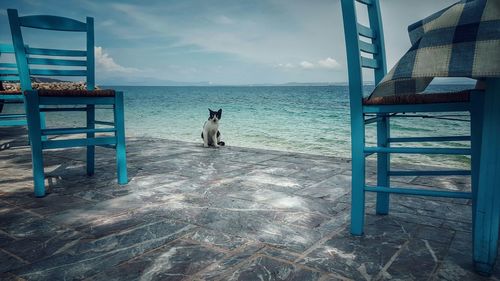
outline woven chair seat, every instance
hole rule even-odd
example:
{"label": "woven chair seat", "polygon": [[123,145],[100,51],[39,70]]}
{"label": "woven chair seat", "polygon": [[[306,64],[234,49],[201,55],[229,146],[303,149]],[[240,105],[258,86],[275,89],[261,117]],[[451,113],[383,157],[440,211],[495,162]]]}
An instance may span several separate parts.
{"label": "woven chair seat", "polygon": [[115,91],[113,90],[95,90],[91,91],[87,90],[39,90],[37,91],[39,96],[50,97],[114,97],[115,95]]}
{"label": "woven chair seat", "polygon": [[363,105],[390,105],[421,104],[444,103],[469,102],[471,90],[466,90],[458,92],[436,93],[414,94],[409,95],[391,96],[380,97],[364,98],[363,101]]}
{"label": "woven chair seat", "polygon": [[11,91],[3,90],[5,91],[0,91],[0,96],[3,95],[22,95],[22,92],[20,91]]}

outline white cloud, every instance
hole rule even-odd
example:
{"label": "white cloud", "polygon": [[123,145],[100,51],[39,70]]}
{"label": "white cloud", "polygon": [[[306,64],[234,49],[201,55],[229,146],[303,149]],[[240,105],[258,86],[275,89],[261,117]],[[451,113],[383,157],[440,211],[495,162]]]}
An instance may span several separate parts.
{"label": "white cloud", "polygon": [[[320,60],[315,63],[314,63],[307,61],[303,61],[297,64],[300,68],[308,70],[315,69],[332,69],[336,70],[341,69],[341,64],[339,63],[334,59],[330,57],[327,57],[326,59]],[[286,68],[294,68],[295,66],[296,65],[289,63],[285,63],[287,64],[278,64],[277,67]]]}
{"label": "white cloud", "polygon": [[295,65],[294,65],[290,63],[279,63],[281,64],[277,64],[276,67],[289,69],[291,68],[295,68]]}
{"label": "white cloud", "polygon": [[307,69],[311,69],[315,67],[316,66],[312,63],[307,61],[303,61],[299,64],[302,68]]}
{"label": "white cloud", "polygon": [[329,57],[323,60],[318,61],[318,66],[325,68],[332,69],[340,69],[341,67],[341,66],[336,60]]}
{"label": "white cloud", "polygon": [[95,46],[95,57],[96,67],[98,67],[100,71],[101,70],[107,72],[111,72],[132,73],[139,72],[139,69],[135,68],[127,67],[122,66],[115,62],[113,58],[109,56],[109,54],[105,52],[103,48],[99,46]]}

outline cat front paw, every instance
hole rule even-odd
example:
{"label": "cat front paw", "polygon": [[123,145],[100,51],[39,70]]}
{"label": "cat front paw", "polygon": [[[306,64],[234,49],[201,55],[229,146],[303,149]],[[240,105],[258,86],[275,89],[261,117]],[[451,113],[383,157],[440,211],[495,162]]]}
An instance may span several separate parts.
{"label": "cat front paw", "polygon": [[215,148],[219,148],[220,146],[217,144],[214,145]]}
{"label": "cat front paw", "polygon": [[209,147],[208,144],[204,144],[204,147],[207,148]]}

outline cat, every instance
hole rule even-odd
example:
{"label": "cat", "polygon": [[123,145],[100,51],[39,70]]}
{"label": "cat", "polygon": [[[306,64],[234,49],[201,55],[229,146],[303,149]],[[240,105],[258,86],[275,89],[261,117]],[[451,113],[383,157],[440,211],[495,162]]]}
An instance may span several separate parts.
{"label": "cat", "polygon": [[204,123],[203,130],[201,134],[201,138],[202,138],[204,143],[204,147],[212,146],[217,147],[226,145],[221,139],[221,135],[218,129],[219,125],[219,120],[221,119],[222,109],[220,109],[217,111],[213,111],[210,109],[208,109],[210,114],[208,120]]}

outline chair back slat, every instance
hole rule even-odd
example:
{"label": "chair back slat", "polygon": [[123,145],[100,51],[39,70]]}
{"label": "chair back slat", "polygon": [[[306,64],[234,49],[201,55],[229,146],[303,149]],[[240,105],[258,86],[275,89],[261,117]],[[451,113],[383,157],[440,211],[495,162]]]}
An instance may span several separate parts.
{"label": "chair back slat", "polygon": [[[63,17],[42,15],[28,16],[19,17],[17,10],[12,9],[8,9],[9,22],[16,55],[16,59],[18,63],[22,91],[31,90],[31,76],[35,75],[42,76],[54,76],[58,77],[62,76],[85,77],[88,90],[93,90],[95,86],[94,51],[94,37],[93,18],[87,17],[85,22]],[[22,34],[22,30],[26,28],[31,28],[70,32],[78,32],[85,33],[86,45],[86,50],[55,49],[39,47],[35,48],[29,47],[25,44]]]}
{"label": "chair back slat", "polygon": [[18,75],[18,71],[14,69],[4,69],[0,71],[0,74],[5,75]]}
{"label": "chair back slat", "polygon": [[10,75],[6,76],[0,75],[0,81],[5,82],[16,82],[17,80],[17,83],[20,79],[18,75]]}
{"label": "chair back slat", "polygon": [[14,53],[14,49],[13,45],[9,44],[0,44],[0,53]]}
{"label": "chair back slat", "polygon": [[32,28],[53,30],[62,31],[87,32],[87,27],[86,23],[82,22],[72,19],[63,17],[43,15],[38,15],[36,16],[29,16],[19,17],[19,22],[21,26],[26,27]]}
{"label": "chair back slat", "polygon": [[86,66],[88,62],[81,60],[69,60],[59,59],[39,58],[33,58],[29,57],[28,59],[28,63],[34,65],[32,64],[43,65],[50,65],[69,66]]}
{"label": "chair back slat", "polygon": [[13,63],[0,63],[0,68],[12,68],[16,70],[17,72],[17,64]]}
{"label": "chair back slat", "polygon": [[358,41],[360,51],[371,54],[376,54],[378,53],[378,49],[377,45],[371,44],[373,43],[368,43],[364,41],[359,40],[359,43]]}
{"label": "chair back slat", "polygon": [[374,59],[368,58],[362,56],[361,59],[361,63],[362,67],[364,67],[374,69],[378,69],[379,67],[378,61]]}
{"label": "chair back slat", "polygon": [[[349,77],[349,86],[351,101],[351,109],[355,105],[357,111],[361,110],[363,94],[363,87],[364,81],[362,68],[366,68],[372,70],[374,75],[375,84],[379,83],[383,78],[387,72],[384,39],[380,11],[380,7],[379,0],[341,0],[348,63]],[[364,4],[368,11],[368,15],[369,27],[358,22],[356,7],[356,2]]]}
{"label": "chair back slat", "polygon": [[85,57],[87,54],[87,52],[82,50],[68,50],[54,49],[34,48],[29,47],[25,49],[27,54],[36,55],[57,56],[80,57]]}
{"label": "chair back slat", "polygon": [[358,34],[367,38],[373,39],[376,38],[376,34],[375,33],[371,28],[358,23],[357,25],[358,33]]}
{"label": "chair back slat", "polygon": [[34,75],[47,76],[86,76],[86,71],[84,70],[67,70],[47,69],[30,69],[30,74]]}

